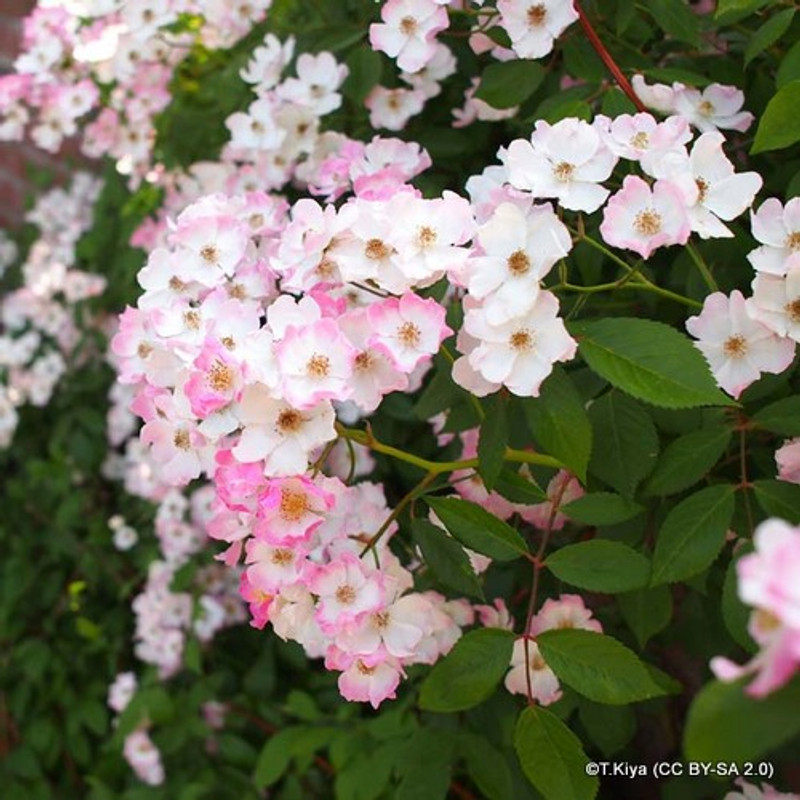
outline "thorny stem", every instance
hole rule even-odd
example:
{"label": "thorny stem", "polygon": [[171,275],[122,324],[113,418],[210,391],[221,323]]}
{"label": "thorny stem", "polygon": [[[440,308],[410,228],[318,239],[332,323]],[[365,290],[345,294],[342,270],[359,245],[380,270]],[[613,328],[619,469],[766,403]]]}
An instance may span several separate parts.
{"label": "thorny stem", "polygon": [[365,545],[360,554],[361,557],[373,549],[393,522],[397,519],[404,509],[423,493],[428,486],[438,477],[436,473],[428,472],[419,483],[414,486],[398,503],[374,535],[368,541]]}
{"label": "thorny stem", "polygon": [[691,242],[687,242],[686,247],[689,254],[707,286],[712,293],[718,291],[718,286],[708,266],[705,262],[702,256],[696,248]]}
{"label": "thorny stem", "polygon": [[529,632],[532,619],[536,608],[541,570],[544,565],[544,555],[548,545],[556,515],[559,511],[564,493],[569,483],[569,479],[565,479],[553,498],[545,529],[536,554],[532,559],[533,569],[533,577],[524,630],[525,637],[523,642],[525,657],[525,669],[528,698],[529,705],[534,705],[530,664],[529,643],[530,639]]}
{"label": "thorny stem", "polygon": [[[378,441],[369,429],[361,430],[346,427],[336,422],[336,429],[339,436],[364,446],[376,452],[382,453],[418,467],[435,476],[448,472],[464,469],[471,469],[478,466],[479,460],[475,458],[453,461],[440,462],[428,460]],[[557,469],[565,468],[563,463],[554,457],[539,453],[506,448],[503,460],[516,463],[530,463]]]}
{"label": "thorny stem", "polygon": [[746,431],[743,425],[739,431],[739,449],[740,471],[740,486],[743,493],[745,510],[751,535],[752,536],[754,528],[754,519],[748,490],[750,486],[747,469],[746,446]]}
{"label": "thorny stem", "polygon": [[606,48],[586,15],[579,1],[575,0],[574,7],[579,17],[579,21],[589,41],[619,86],[640,112],[647,112],[646,108],[635,92],[629,81]]}
{"label": "thorny stem", "polygon": [[659,286],[651,281],[639,272],[637,268],[632,266],[600,242],[587,234],[580,228],[571,232],[577,236],[579,241],[583,241],[606,256],[610,260],[626,272],[625,278],[610,284],[602,284],[597,287],[580,287],[570,284],[560,287],[554,287],[554,289],[562,288],[572,291],[587,293],[624,288],[632,288],[653,293],[692,308],[702,308],[702,303]]}

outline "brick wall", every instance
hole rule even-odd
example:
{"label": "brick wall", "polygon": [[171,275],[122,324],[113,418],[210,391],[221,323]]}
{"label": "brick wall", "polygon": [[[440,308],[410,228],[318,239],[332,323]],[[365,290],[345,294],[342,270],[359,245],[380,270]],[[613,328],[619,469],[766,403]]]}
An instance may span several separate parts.
{"label": "brick wall", "polygon": [[[30,173],[32,168],[45,168],[59,181],[66,178],[70,170],[69,163],[73,162],[77,149],[74,142],[68,142],[61,153],[53,155],[44,152],[27,142],[0,142],[0,229],[9,229],[20,225],[24,214],[26,197],[31,194]],[[19,51],[22,33],[22,21],[36,4],[36,0],[0,0],[0,74],[11,71],[14,60]]]}

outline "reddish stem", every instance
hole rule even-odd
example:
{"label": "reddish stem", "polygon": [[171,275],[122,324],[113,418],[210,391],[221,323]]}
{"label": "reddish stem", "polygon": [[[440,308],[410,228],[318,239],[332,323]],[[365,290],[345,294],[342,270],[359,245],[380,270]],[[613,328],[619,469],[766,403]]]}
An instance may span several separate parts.
{"label": "reddish stem", "polygon": [[635,92],[629,81],[606,48],[586,15],[579,2],[575,0],[574,5],[575,10],[579,16],[579,21],[588,39],[619,86],[640,112],[647,112],[646,108]]}

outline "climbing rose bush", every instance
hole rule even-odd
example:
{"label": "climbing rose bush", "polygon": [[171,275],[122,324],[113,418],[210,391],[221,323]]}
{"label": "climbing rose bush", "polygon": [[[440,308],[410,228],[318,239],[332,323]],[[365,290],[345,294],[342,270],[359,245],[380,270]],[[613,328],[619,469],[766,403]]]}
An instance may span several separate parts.
{"label": "climbing rose bush", "polygon": [[[799,138],[785,122],[795,100],[794,10],[757,3],[660,1],[641,9],[622,3],[401,0],[343,3],[65,2],[42,3],[27,20],[15,73],[0,78],[0,137],[54,150],[76,133],[84,156],[104,160],[103,180],[83,176],[37,201],[17,247],[0,240],[8,292],[1,305],[0,428],[11,521],[0,528],[8,545],[9,699],[0,712],[11,795],[88,792],[89,797],[392,797],[587,798],[621,796],[613,764],[635,765],[631,797],[793,798],[800,656],[800,505],[795,350],[798,337],[796,166],[785,152]],[[19,529],[45,530],[36,487],[58,512],[40,546],[55,594],[33,597]],[[59,697],[58,686],[79,685],[91,662],[53,660],[58,648],[83,649],[103,666],[81,690]],[[57,610],[44,635],[36,623],[38,607]]]}

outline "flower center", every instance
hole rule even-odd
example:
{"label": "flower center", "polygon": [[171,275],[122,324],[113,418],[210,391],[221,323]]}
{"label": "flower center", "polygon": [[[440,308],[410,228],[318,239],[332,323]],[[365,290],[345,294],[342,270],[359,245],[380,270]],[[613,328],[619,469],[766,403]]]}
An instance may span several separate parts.
{"label": "flower center", "polygon": [[225,392],[229,391],[233,388],[234,380],[234,374],[232,368],[217,359],[211,367],[207,375],[207,380],[209,385],[214,391],[221,392]]}
{"label": "flower center", "polygon": [[294,409],[284,409],[278,416],[276,425],[280,432],[285,433],[292,433],[298,431],[302,426],[304,420],[300,412]]}
{"label": "flower center", "polygon": [[527,15],[528,25],[533,28],[542,26],[547,15],[547,10],[545,4],[538,4],[528,8]]}
{"label": "flower center", "polygon": [[315,272],[320,278],[325,279],[331,278],[335,275],[336,263],[326,257],[323,257],[317,266]]}
{"label": "flower center", "polygon": [[390,251],[386,244],[380,239],[374,238],[367,241],[365,248],[365,256],[371,260],[382,260],[386,258],[390,255]]}
{"label": "flower center", "polygon": [[294,559],[294,555],[292,550],[287,548],[276,548],[273,552],[271,558],[272,563],[278,566],[286,566],[292,563]]}
{"label": "flower center", "polygon": [[194,311],[188,311],[184,313],[183,318],[187,328],[191,330],[199,330],[201,323],[201,318],[198,312]]}
{"label": "flower center", "polygon": [[417,21],[414,17],[409,15],[401,19],[399,27],[402,33],[407,36],[411,36],[416,32],[418,25]]}
{"label": "flower center", "polygon": [[635,134],[630,140],[630,145],[636,149],[643,150],[649,146],[649,133],[642,131]]}
{"label": "flower center", "polygon": [[698,203],[702,203],[706,200],[709,188],[709,184],[706,180],[701,177],[697,177],[695,181],[696,185],[698,189]]}
{"label": "flower center", "polygon": [[726,340],[723,346],[723,350],[726,356],[733,359],[740,359],[745,356],[748,350],[748,345],[744,336],[738,334],[730,337]]}
{"label": "flower center", "polygon": [[708,117],[714,114],[715,110],[714,106],[709,100],[703,100],[698,106],[698,112],[703,116]]}
{"label": "flower center", "polygon": [[356,600],[356,590],[351,586],[346,584],[337,588],[335,595],[337,601],[343,605],[350,605]]}
{"label": "flower center", "polygon": [[774,614],[764,609],[759,608],[754,610],[754,622],[756,627],[762,631],[769,632],[778,629],[782,623]]}
{"label": "flower center", "polygon": [[389,613],[385,611],[375,613],[373,617],[376,627],[380,629],[384,629],[388,626],[389,618]]}
{"label": "flower center", "polygon": [[662,227],[662,221],[660,215],[650,209],[639,212],[634,219],[634,228],[640,235],[647,236],[653,236],[659,233]]}
{"label": "flower center", "polygon": [[285,521],[295,522],[299,521],[305,514],[308,510],[308,500],[305,493],[285,489],[281,491],[280,515]]}
{"label": "flower center", "polygon": [[321,379],[329,375],[330,371],[330,360],[327,356],[319,354],[314,354],[309,360],[307,364],[307,373],[311,378]]}
{"label": "flower center", "polygon": [[357,668],[360,673],[365,676],[371,676],[375,671],[375,667],[371,667],[366,665],[360,658],[357,662]]}
{"label": "flower center", "polygon": [[530,260],[527,254],[522,250],[517,250],[510,255],[507,260],[507,266],[511,275],[520,276],[526,274],[530,268]]}
{"label": "flower center", "polygon": [[141,342],[138,346],[137,351],[137,355],[142,359],[146,358],[153,352],[153,347],[149,343],[145,342]]}
{"label": "flower center", "polygon": [[221,343],[229,350],[235,349],[235,339],[231,336],[226,336],[221,339]]}
{"label": "flower center", "polygon": [[181,292],[187,289],[187,284],[175,276],[170,278],[168,285],[170,289],[177,292]]}
{"label": "flower center", "polygon": [[525,329],[513,332],[509,341],[509,343],[512,349],[522,352],[532,349],[534,341],[533,335],[528,330]]}
{"label": "flower center", "polygon": [[202,259],[209,264],[217,264],[219,260],[219,250],[214,244],[206,244],[201,248],[200,253]]}
{"label": "flower center", "polygon": [[435,244],[437,238],[437,234],[435,230],[428,226],[424,226],[419,229],[418,236],[418,240],[420,247],[425,248],[430,247]]}
{"label": "flower center", "polygon": [[247,298],[247,292],[244,286],[239,283],[235,283],[228,288],[228,294],[230,298],[236,299],[243,300]]}
{"label": "flower center", "polygon": [[174,434],[173,443],[177,448],[185,451],[191,449],[191,444],[189,432],[184,429],[180,429]]}
{"label": "flower center", "polygon": [[553,169],[553,174],[556,180],[562,183],[569,182],[572,178],[575,167],[570,163],[562,161],[557,164]]}
{"label": "flower center", "polygon": [[373,355],[368,351],[363,351],[358,353],[354,361],[354,369],[358,372],[365,372],[371,369],[373,362]]}
{"label": "flower center", "polygon": [[398,338],[405,346],[413,348],[419,345],[421,337],[421,332],[417,325],[412,322],[406,322],[398,329],[397,334]]}
{"label": "flower center", "polygon": [[800,323],[800,297],[785,305],[785,310],[787,314],[793,323]]}
{"label": "flower center", "polygon": [[792,232],[787,238],[784,246],[793,251],[797,251],[800,250],[800,232]]}

